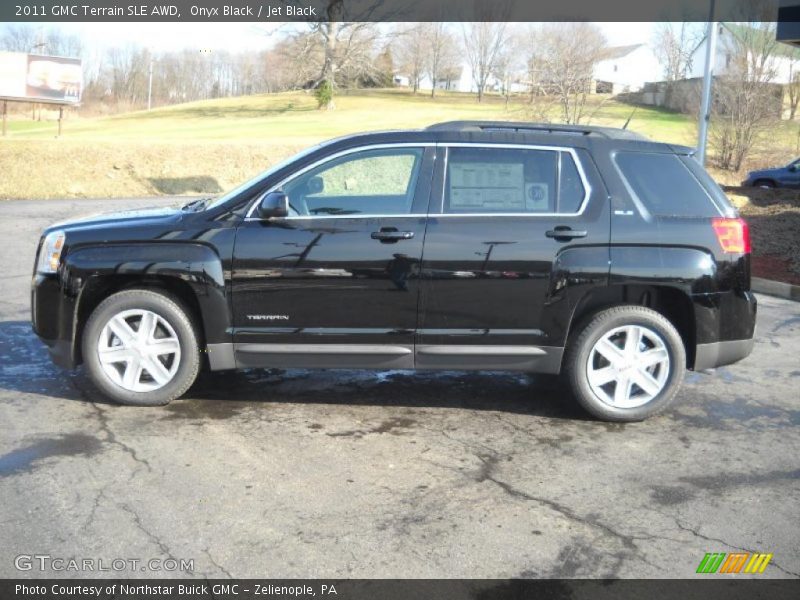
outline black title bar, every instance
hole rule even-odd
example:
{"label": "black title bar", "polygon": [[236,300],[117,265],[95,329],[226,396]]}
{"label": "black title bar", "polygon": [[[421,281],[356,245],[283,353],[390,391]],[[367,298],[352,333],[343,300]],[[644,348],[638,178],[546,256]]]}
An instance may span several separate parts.
{"label": "black title bar", "polygon": [[644,22],[683,21],[708,21],[714,4],[713,21],[776,21],[779,0],[595,0],[291,0],[232,0],[228,2],[212,0],[86,0],[75,2],[67,0],[1,0],[0,5],[0,21],[8,22],[258,22],[353,21],[378,22],[458,22],[481,21],[489,22],[602,21]]}
{"label": "black title bar", "polygon": [[311,579],[275,580],[240,579],[224,580],[180,579],[145,580],[141,579],[86,579],[0,580],[0,598],[7,600],[262,600],[334,599],[339,600],[491,600],[560,599],[659,600],[665,598],[679,598],[683,600],[790,600],[800,597],[800,580],[778,580],[744,577],[679,580],[393,580],[386,579],[370,580]]}

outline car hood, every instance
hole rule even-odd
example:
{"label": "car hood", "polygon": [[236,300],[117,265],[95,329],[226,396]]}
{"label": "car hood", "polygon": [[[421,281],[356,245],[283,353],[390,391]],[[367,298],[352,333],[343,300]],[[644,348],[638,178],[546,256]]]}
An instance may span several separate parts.
{"label": "car hood", "polygon": [[775,175],[784,170],[784,167],[772,167],[774,168],[769,168],[751,171],[747,174],[749,178],[755,178],[761,176]]}
{"label": "car hood", "polygon": [[131,227],[153,225],[177,221],[181,219],[186,213],[180,209],[180,205],[168,207],[155,207],[91,215],[65,221],[51,225],[46,229],[45,233],[55,230],[73,231],[85,229],[119,227]]}

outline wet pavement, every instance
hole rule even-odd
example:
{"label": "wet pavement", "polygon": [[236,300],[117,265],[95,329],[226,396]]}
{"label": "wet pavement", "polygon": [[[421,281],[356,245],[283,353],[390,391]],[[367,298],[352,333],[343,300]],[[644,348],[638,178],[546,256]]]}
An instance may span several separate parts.
{"label": "wet pavement", "polygon": [[120,407],[103,401],[80,370],[73,374],[55,367],[29,327],[29,279],[39,231],[45,224],[74,215],[171,202],[162,201],[93,200],[0,203],[0,232],[5,246],[0,268],[0,543],[0,577],[81,576],[93,573],[15,570],[15,556],[30,555],[101,560],[192,559],[191,571],[144,571],[140,568],[94,574],[103,576],[290,577],[691,577],[706,552],[758,551],[775,554],[762,577],[800,577],[800,304],[759,295],[758,339],[751,358],[708,375],[690,373],[674,407],[663,415],[640,424],[608,424],[591,420],[572,404],[556,380],[516,374],[274,370],[203,374],[186,397],[161,408]]}

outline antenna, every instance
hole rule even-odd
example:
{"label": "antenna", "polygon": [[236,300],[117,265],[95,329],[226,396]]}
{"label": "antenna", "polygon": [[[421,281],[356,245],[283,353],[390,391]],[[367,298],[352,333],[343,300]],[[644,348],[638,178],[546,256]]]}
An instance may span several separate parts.
{"label": "antenna", "polygon": [[638,105],[637,107],[635,107],[623,126],[622,128],[623,130],[627,130],[627,128],[633,117],[638,109]]}

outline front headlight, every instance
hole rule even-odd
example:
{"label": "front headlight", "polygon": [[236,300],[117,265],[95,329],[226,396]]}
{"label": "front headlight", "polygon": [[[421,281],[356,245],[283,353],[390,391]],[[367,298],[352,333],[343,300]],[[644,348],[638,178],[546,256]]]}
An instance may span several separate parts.
{"label": "front headlight", "polygon": [[53,273],[57,272],[60,262],[61,255],[65,240],[65,233],[62,231],[53,231],[46,236],[42,244],[40,251],[37,269],[38,273]]}

